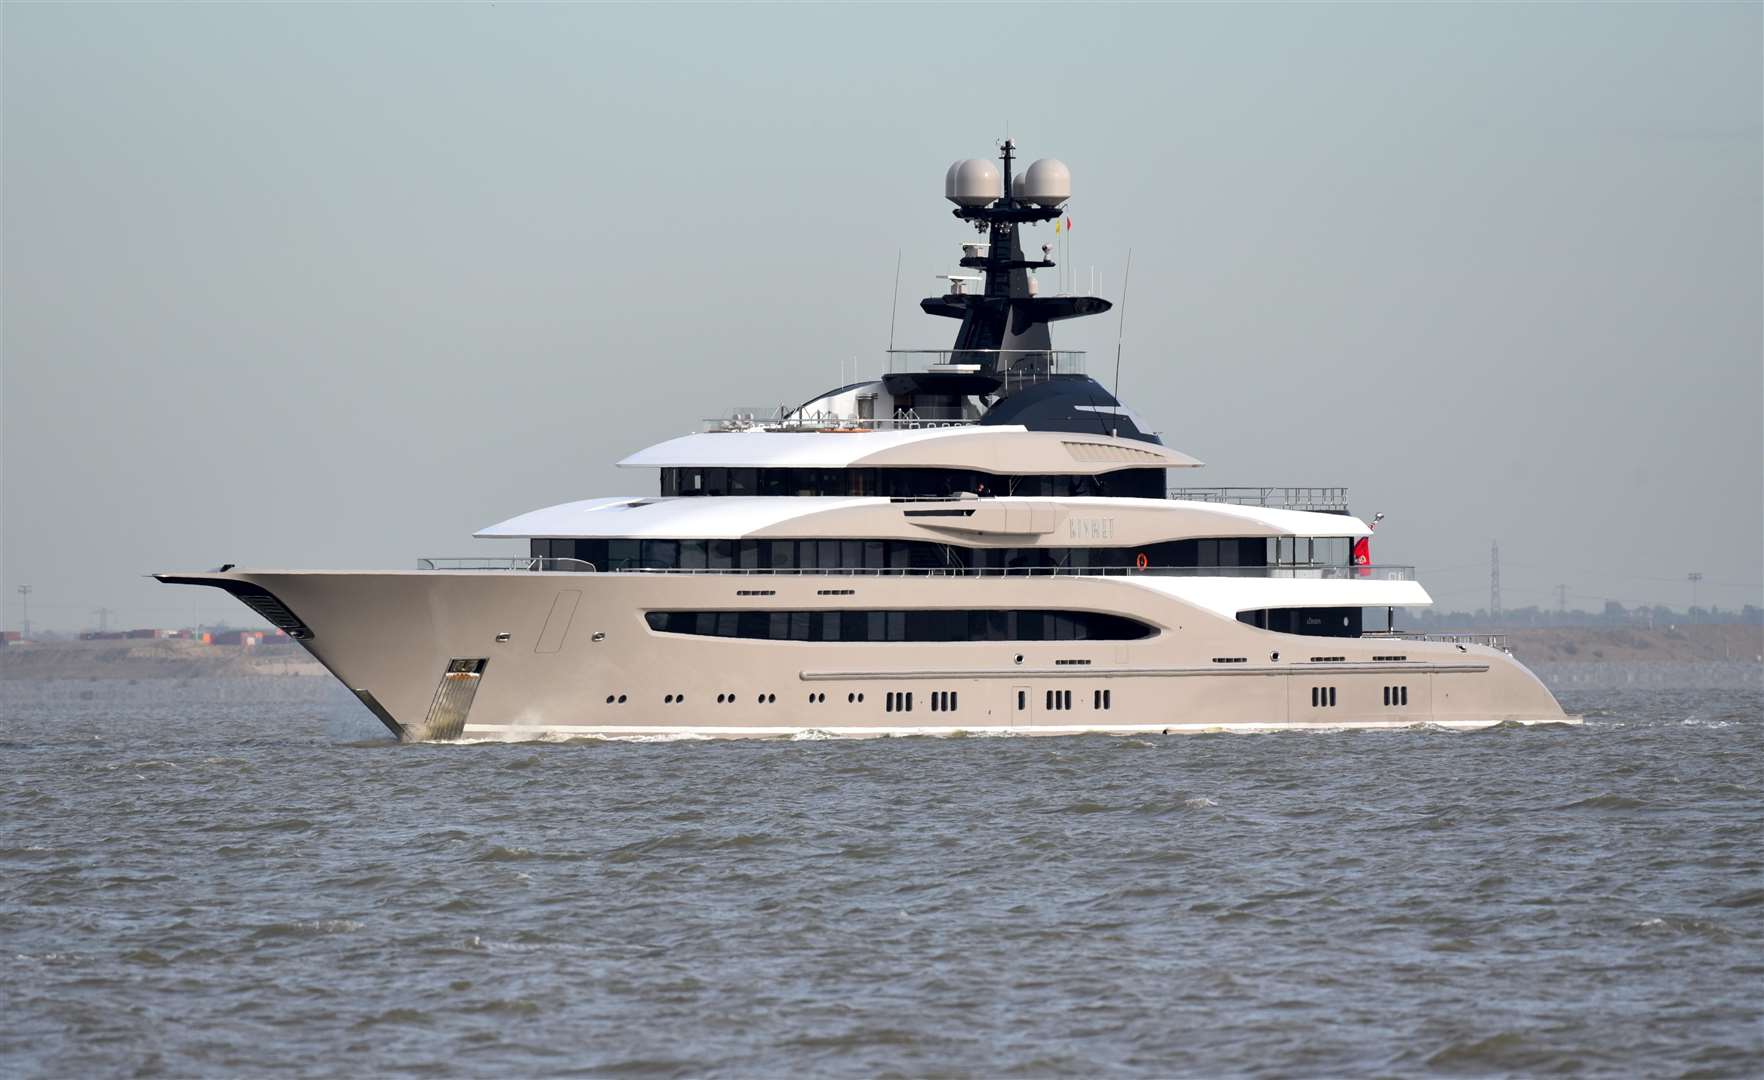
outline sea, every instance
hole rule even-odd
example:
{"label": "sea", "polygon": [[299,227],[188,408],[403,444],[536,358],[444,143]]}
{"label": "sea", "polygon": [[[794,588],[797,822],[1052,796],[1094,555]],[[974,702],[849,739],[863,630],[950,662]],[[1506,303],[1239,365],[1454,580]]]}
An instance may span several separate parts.
{"label": "sea", "polygon": [[0,690],[0,1072],[9,1077],[209,1076],[1000,1077],[1588,1076],[1756,1077],[1764,1073],[1764,706],[1758,689],[1594,687],[1561,693],[1584,726],[1231,735],[639,741],[396,745],[327,679],[7,681]]}

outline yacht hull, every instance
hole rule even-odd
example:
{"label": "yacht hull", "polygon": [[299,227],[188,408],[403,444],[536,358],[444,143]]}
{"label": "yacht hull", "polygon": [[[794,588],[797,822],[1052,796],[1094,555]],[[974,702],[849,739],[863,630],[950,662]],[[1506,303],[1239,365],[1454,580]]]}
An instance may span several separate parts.
{"label": "yacht hull", "polygon": [[[1070,576],[1027,578],[510,572],[237,572],[159,575],[166,582],[223,587],[260,610],[286,612],[303,645],[401,739],[525,739],[552,736],[784,737],[805,735],[1158,733],[1435,726],[1458,728],[1571,721],[1536,676],[1508,654],[1487,646],[1388,639],[1296,636],[1260,630],[1127,578]],[[647,611],[874,610],[901,609],[1068,609],[1127,615],[1158,628],[1151,637],[1132,641],[898,642],[771,641],[656,632],[645,621]]]}

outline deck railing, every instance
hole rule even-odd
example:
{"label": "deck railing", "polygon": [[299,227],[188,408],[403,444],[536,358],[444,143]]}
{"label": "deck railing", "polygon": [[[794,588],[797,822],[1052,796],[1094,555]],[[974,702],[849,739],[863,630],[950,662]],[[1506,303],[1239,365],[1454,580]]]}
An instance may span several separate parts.
{"label": "deck railing", "polygon": [[461,557],[426,557],[417,559],[417,569],[428,571],[464,571],[468,570],[598,572],[596,566],[589,561],[565,557],[558,558],[521,556],[506,557],[486,556],[465,556]]}
{"label": "deck railing", "polygon": [[1393,633],[1368,634],[1364,636],[1380,636],[1403,640],[1482,645],[1510,652],[1507,642],[1508,635],[1501,633],[1412,633],[1398,630]]}
{"label": "deck railing", "polygon": [[612,568],[608,573],[691,575],[883,577],[912,576],[1007,577],[1103,576],[1132,578],[1137,576],[1409,581],[1416,580],[1414,566],[1379,565],[1369,566],[1279,566],[1231,567],[1116,566],[1104,567],[994,567],[974,568],[958,566],[931,567],[691,568]]}
{"label": "deck railing", "polygon": [[740,407],[724,417],[708,418],[703,422],[707,431],[837,432],[886,431],[968,426],[978,423],[978,418],[927,415],[915,410],[897,410],[890,418],[859,417],[818,410],[804,411],[785,406],[768,407]]}
{"label": "deck railing", "polygon": [[1348,512],[1347,491],[1346,487],[1238,487],[1173,488],[1167,493],[1170,499],[1322,512],[1343,513]]}
{"label": "deck railing", "polygon": [[[1027,386],[1065,376],[1082,375],[1086,368],[1085,352],[1070,350],[932,349],[904,349],[887,351],[887,373],[975,374],[984,372],[1001,378],[1003,392],[1012,393]],[[817,410],[803,411],[789,404],[737,407],[725,416],[704,419],[706,431],[841,431],[908,430],[972,425],[978,420],[954,409],[897,410],[892,416],[866,417]]]}

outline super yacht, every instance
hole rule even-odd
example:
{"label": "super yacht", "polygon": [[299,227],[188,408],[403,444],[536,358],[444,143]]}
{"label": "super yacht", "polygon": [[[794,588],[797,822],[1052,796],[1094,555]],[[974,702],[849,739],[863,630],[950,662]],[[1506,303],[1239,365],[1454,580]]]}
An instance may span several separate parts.
{"label": "super yacht", "polygon": [[1393,611],[1432,603],[1411,568],[1371,562],[1372,525],[1349,512],[1344,488],[1185,488],[1169,478],[1202,463],[1173,448],[1087,371],[1083,354],[1053,349],[1051,324],[1110,311],[1107,299],[1038,287],[1054,246],[1026,258],[1024,235],[1068,214],[1070,171],[1050,158],[1018,171],[1009,140],[996,159],[958,160],[944,179],[955,217],[973,232],[944,293],[920,301],[924,314],[957,321],[951,349],[889,351],[884,371],[787,407],[739,410],[618,462],[649,477],[646,494],[563,502],[483,528],[478,538],[527,541],[525,556],[421,560],[415,570],[346,572],[256,569],[161,573],[160,581],[221,588],[298,641],[403,741],[591,736],[726,736],[1245,731],[1568,722],[1549,690],[1497,642],[1407,635],[1394,628]]}

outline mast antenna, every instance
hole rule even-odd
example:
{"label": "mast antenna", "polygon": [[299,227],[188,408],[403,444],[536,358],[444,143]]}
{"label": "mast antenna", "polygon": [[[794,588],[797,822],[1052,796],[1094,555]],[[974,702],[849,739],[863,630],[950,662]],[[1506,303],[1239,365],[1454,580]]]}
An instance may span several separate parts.
{"label": "mast antenna", "polygon": [[895,327],[898,308],[898,298],[902,256],[903,248],[897,248],[897,263],[894,284],[894,292],[890,320],[889,351],[893,352],[895,341]]}
{"label": "mast antenna", "polygon": [[1124,336],[1124,321],[1127,299],[1127,291],[1130,280],[1132,248],[1128,252],[1122,288],[1119,318],[1113,394],[1116,404],[1117,427],[1110,432],[1112,436],[1118,437],[1118,421],[1120,414],[1120,397],[1119,393],[1122,343]]}

